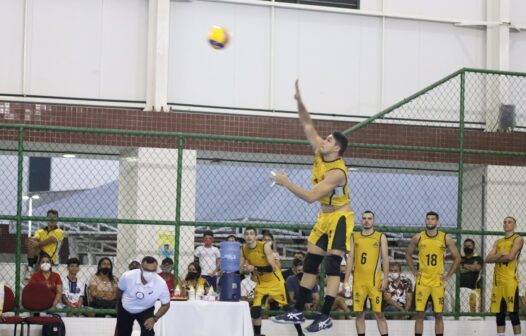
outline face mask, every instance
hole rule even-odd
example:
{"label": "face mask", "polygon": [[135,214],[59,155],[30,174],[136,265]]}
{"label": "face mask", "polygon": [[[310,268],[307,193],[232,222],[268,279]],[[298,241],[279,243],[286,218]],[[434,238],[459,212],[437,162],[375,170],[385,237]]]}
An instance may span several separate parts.
{"label": "face mask", "polygon": [[51,269],[51,264],[49,263],[43,263],[40,265],[40,269],[47,272],[48,271]]}
{"label": "face mask", "polygon": [[156,272],[143,271],[142,274],[146,282],[150,282],[154,279],[156,274],[154,273]]}
{"label": "face mask", "polygon": [[195,280],[199,277],[198,276],[197,272],[188,272],[187,276],[186,276],[185,280]]}
{"label": "face mask", "polygon": [[474,251],[474,249],[472,248],[464,247],[463,250],[466,255],[471,255]]}
{"label": "face mask", "polygon": [[213,239],[209,238],[211,239],[206,239],[204,242],[206,247],[207,246],[211,246],[213,242]]}
{"label": "face mask", "polygon": [[100,268],[100,272],[105,275],[109,274],[110,272],[110,268],[104,267],[102,268]]}
{"label": "face mask", "polygon": [[401,275],[397,272],[390,272],[389,275],[389,280],[393,281],[398,279],[400,276]]}
{"label": "face mask", "polygon": [[171,273],[172,269],[172,267],[170,266],[161,266],[161,269],[163,273]]}

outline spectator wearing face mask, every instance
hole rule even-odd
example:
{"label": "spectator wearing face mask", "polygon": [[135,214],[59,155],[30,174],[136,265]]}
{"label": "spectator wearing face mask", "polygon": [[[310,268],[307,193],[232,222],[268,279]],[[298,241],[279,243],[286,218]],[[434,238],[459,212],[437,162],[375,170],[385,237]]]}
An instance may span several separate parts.
{"label": "spectator wearing face mask", "polygon": [[213,246],[214,236],[212,231],[206,231],[203,235],[204,242],[204,246],[199,246],[195,249],[194,254],[195,257],[198,258],[199,262],[202,272],[202,276],[216,291],[217,287],[217,277],[219,273],[220,269],[220,251],[217,247]]}
{"label": "spectator wearing face mask", "polygon": [[181,293],[183,296],[187,296],[187,292],[193,287],[196,293],[202,288],[205,295],[206,295],[208,291],[209,285],[205,278],[201,277],[201,269],[198,264],[192,262],[188,266],[188,270],[187,274],[184,279],[184,281],[179,281],[181,288]]}
{"label": "spectator wearing face mask", "polygon": [[110,259],[106,257],[104,257],[99,260],[96,274],[93,275],[88,282],[89,298],[90,306],[94,308],[116,308],[117,304],[118,285],[118,281],[117,277],[113,275],[113,265]]}
{"label": "spectator wearing face mask", "polygon": [[[294,259],[293,264],[293,269],[295,274],[291,275],[286,281],[286,289],[288,297],[288,303],[293,305],[296,303],[296,299],[299,295],[300,289],[300,283],[303,276],[303,262],[298,259]],[[316,284],[313,288],[312,293],[306,300],[305,305],[305,310],[317,310],[319,303],[319,285]]]}
{"label": "spectator wearing face mask", "polygon": [[174,263],[172,259],[167,257],[168,258],[163,259],[161,265],[161,273],[158,273],[166,282],[171,296],[172,295],[174,294],[174,284],[173,265]]}
{"label": "spectator wearing face mask", "polygon": [[53,307],[56,307],[60,303],[61,303],[63,291],[63,284],[61,278],[59,274],[52,271],[52,261],[50,257],[46,255],[41,255],[39,262],[39,270],[33,274],[29,280],[29,283],[44,283],[50,290],[54,295]]}
{"label": "spectator wearing face mask", "polygon": [[475,242],[469,238],[464,240],[463,246],[463,250],[464,254],[461,258],[461,266],[460,287],[475,289],[480,288],[479,277],[482,266],[483,261],[482,257],[475,253]]}
{"label": "spectator wearing face mask", "polygon": [[[385,303],[384,312],[406,312],[410,310],[412,302],[413,292],[413,288],[411,280],[402,275],[401,274],[401,265],[397,262],[391,262],[389,268],[389,280],[387,288],[384,294],[384,299]],[[395,317],[400,319],[400,316]]]}

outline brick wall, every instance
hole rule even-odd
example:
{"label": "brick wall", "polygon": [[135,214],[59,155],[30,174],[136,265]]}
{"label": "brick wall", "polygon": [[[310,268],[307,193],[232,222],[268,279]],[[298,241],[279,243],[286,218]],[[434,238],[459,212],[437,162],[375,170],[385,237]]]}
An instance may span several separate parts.
{"label": "brick wall", "polygon": [[[70,127],[193,133],[271,138],[304,139],[304,135],[297,118],[282,118],[204,113],[170,112],[147,112],[137,109],[91,107],[26,103],[8,103],[0,101],[0,123],[49,125]],[[382,124],[371,124],[354,133],[350,137],[351,143],[378,144],[454,148],[458,146],[458,129],[453,128]],[[172,138],[90,134],[86,133],[27,131],[26,140],[53,143],[92,144],[125,146],[176,147],[178,143]],[[487,133],[480,130],[471,129],[465,132],[465,148],[503,151],[526,152],[526,133],[517,132],[509,134],[497,133]],[[198,149],[219,150],[230,150],[254,152],[291,153],[299,154],[308,153],[308,148],[301,146],[235,143],[227,141],[217,142],[189,139],[186,143],[187,147]],[[358,149],[353,147],[346,156],[365,158],[407,160],[438,162],[457,162],[458,154],[430,153],[384,150]],[[472,163],[526,165],[526,159],[494,156],[482,156],[468,155],[466,161]],[[317,120],[316,126],[320,135],[324,136],[335,130],[343,130],[354,125],[350,122]],[[16,139],[16,131],[2,131],[1,139]]]}

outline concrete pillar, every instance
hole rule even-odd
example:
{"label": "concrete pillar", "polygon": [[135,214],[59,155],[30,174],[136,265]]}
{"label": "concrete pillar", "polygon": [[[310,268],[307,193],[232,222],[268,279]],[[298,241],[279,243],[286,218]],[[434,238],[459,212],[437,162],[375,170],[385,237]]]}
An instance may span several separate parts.
{"label": "concrete pillar", "polygon": [[168,111],[167,101],[168,81],[168,65],[170,10],[170,0],[149,0],[148,34],[147,67],[147,85],[146,102],[145,111]]}
{"label": "concrete pillar", "polygon": [[[505,71],[509,70],[510,56],[510,33],[509,29],[510,25],[510,0],[487,0],[486,5],[487,21],[500,22],[498,26],[488,26],[486,33],[486,68],[493,70],[501,70]],[[498,123],[499,111],[501,104],[509,104],[509,83],[506,78],[491,76],[486,76],[485,80],[486,84],[486,113],[485,120],[486,122],[485,131],[496,131],[498,128]]]}
{"label": "concrete pillar", "polygon": [[[147,148],[137,148],[122,154],[120,159],[119,172],[119,197],[118,214],[119,218],[158,220],[176,220],[177,149]],[[119,273],[126,270],[130,259],[137,257],[141,258],[146,255],[153,255],[161,261],[158,243],[159,234],[172,233],[175,237],[175,226],[136,225],[120,224],[118,228],[116,268]],[[196,151],[185,150],[183,154],[182,197],[181,221],[195,221],[196,165]],[[194,227],[182,227],[180,233],[180,244],[179,271],[183,273],[189,262],[193,261],[194,239]]]}

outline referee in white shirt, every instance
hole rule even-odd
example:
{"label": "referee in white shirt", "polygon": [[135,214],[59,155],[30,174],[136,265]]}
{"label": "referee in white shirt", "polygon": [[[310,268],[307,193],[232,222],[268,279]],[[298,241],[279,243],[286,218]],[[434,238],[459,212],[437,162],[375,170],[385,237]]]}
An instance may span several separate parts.
{"label": "referee in white shirt", "polygon": [[[151,336],[155,335],[154,328],[155,323],[167,312],[170,306],[170,296],[166,281],[157,274],[158,261],[153,257],[147,256],[143,258],[140,269],[136,269],[125,272],[121,277],[118,283],[120,298],[118,306],[117,321],[115,336],[131,336],[134,321],[137,320],[141,329],[141,336]],[[161,301],[161,306],[154,314],[154,305],[157,300]]]}

